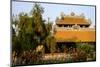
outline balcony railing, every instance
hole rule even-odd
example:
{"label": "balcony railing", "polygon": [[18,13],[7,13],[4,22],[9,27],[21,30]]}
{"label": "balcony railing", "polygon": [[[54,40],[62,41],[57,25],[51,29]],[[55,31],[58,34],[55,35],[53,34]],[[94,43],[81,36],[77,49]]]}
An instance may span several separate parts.
{"label": "balcony railing", "polygon": [[79,28],[67,27],[55,27],[55,30],[58,31],[95,31],[95,28]]}

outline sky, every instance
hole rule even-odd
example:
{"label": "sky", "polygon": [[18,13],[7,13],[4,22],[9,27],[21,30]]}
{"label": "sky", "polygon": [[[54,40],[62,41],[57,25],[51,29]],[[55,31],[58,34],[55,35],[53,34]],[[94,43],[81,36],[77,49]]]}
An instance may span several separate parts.
{"label": "sky", "polygon": [[[51,21],[55,22],[56,18],[56,17],[60,17],[61,12],[64,12],[64,14],[68,15],[72,12],[73,12],[77,15],[79,15],[83,13],[84,13],[85,17],[89,19],[91,19],[92,23],[92,26],[96,25],[95,24],[95,7],[93,6],[85,6],[81,5],[80,7],[80,5],[76,5],[66,4],[67,5],[63,4],[52,4],[48,3],[50,4],[46,3],[40,3],[40,5],[44,8],[43,19],[47,20],[49,16],[50,20]],[[30,10],[31,11],[34,4],[34,2],[19,2],[13,1],[12,4],[12,14],[17,15],[22,12],[24,12],[30,14]]]}

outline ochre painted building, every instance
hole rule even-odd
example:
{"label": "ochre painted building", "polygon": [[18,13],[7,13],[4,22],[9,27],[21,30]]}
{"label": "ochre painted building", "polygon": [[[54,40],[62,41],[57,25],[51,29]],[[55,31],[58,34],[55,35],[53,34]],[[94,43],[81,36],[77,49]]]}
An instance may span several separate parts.
{"label": "ochre painted building", "polygon": [[66,15],[62,14],[61,17],[56,19],[56,24],[54,28],[54,36],[56,40],[57,43],[74,42],[90,42],[95,43],[96,41],[96,36],[95,27],[90,27],[91,25],[91,20],[90,19],[86,19],[84,15],[83,14],[81,15],[74,15],[76,14],[72,12],[70,15]]}

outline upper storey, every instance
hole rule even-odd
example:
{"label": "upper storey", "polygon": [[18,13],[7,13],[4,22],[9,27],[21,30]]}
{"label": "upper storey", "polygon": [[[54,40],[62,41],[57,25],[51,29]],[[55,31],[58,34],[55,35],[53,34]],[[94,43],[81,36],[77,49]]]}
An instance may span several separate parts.
{"label": "upper storey", "polygon": [[89,26],[91,24],[91,20],[90,19],[86,19],[84,16],[84,14],[79,15],[75,15],[74,11],[73,13],[72,11],[70,15],[65,15],[62,13],[61,12],[61,17],[56,19],[56,24],[59,25],[77,25],[75,24],[80,25],[85,25]]}

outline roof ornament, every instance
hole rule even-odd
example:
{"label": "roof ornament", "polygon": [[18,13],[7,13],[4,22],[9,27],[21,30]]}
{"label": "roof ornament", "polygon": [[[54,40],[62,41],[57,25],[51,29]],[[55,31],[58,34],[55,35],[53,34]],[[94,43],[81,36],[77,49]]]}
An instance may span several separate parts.
{"label": "roof ornament", "polygon": [[90,25],[92,21],[90,20],[92,19],[87,19],[87,20]]}
{"label": "roof ornament", "polygon": [[81,16],[79,17],[85,18],[84,13],[83,13],[79,15]]}
{"label": "roof ornament", "polygon": [[61,12],[61,19],[64,19],[65,14],[63,13],[65,12]]}
{"label": "roof ornament", "polygon": [[71,16],[75,16],[75,13],[73,12],[71,12]]}
{"label": "roof ornament", "polygon": [[63,16],[64,17],[65,16],[64,12],[61,12],[61,18]]}

